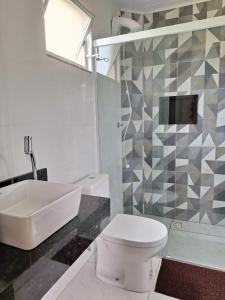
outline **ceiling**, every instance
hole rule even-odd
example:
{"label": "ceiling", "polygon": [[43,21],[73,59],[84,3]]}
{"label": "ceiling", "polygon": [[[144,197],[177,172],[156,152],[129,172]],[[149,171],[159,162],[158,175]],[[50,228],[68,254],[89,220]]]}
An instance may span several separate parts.
{"label": "ceiling", "polygon": [[197,3],[205,1],[203,0],[113,0],[116,1],[120,9],[135,12],[142,12],[140,13],[147,12],[156,11],[169,9],[175,7],[187,5],[193,3]]}

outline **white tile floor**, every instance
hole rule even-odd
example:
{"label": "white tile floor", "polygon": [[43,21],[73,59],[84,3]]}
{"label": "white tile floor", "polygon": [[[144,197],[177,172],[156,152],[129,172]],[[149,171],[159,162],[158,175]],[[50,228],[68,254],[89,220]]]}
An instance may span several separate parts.
{"label": "white tile floor", "polygon": [[149,300],[173,300],[174,299],[175,300],[175,298],[169,297],[161,294],[155,293],[153,293],[153,294]]}
{"label": "white tile floor", "polygon": [[[97,278],[95,273],[96,259],[96,245],[94,241],[89,247],[79,258],[66,272],[42,299],[43,300],[113,300],[171,300],[176,299],[167,296],[156,293],[154,291],[145,293],[136,293],[128,291],[106,283],[102,281]],[[161,259],[157,257],[153,259],[153,270],[154,286],[156,282],[161,263]]]}
{"label": "white tile floor", "polygon": [[156,293],[149,294],[149,292],[145,293],[136,293],[125,290],[103,282],[96,277],[95,272],[95,260],[91,257],[76,276],[71,280],[67,286],[61,293],[57,298],[57,300],[169,300],[175,299],[170,297]]}

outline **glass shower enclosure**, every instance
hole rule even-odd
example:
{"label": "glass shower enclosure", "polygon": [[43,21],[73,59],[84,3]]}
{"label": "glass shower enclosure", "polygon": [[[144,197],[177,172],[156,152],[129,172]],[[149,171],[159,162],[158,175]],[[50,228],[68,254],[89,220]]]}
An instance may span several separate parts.
{"label": "glass shower enclosure", "polygon": [[[119,206],[118,210],[128,214],[141,215],[157,219],[166,224],[169,230],[169,240],[164,256],[196,264],[225,269],[225,263],[221,267],[221,262],[225,257],[225,158],[224,144],[225,138],[225,98],[224,72],[223,64],[225,36],[225,17],[218,17],[213,20],[190,22],[190,26],[183,24],[150,30],[96,41],[96,47],[103,49],[109,47],[117,47],[117,52],[110,66],[111,79],[105,79],[116,85],[111,90],[102,84],[98,74],[98,97],[104,102],[111,92],[112,99],[107,104],[106,119],[114,118],[107,128],[102,121],[102,115],[99,114],[100,155],[102,161],[100,166],[116,164],[118,167],[112,177],[122,181],[120,185],[116,184],[111,189],[123,190],[114,207]],[[117,144],[117,149],[121,149],[119,163],[116,158],[108,160],[101,152],[106,141],[104,137],[107,132],[111,135],[108,143]],[[120,108],[120,113],[113,116],[112,112],[115,105]],[[112,124],[116,129],[116,140],[109,128]],[[98,102],[98,110],[102,111],[102,103]],[[101,97],[103,89],[107,90],[105,97]]]}

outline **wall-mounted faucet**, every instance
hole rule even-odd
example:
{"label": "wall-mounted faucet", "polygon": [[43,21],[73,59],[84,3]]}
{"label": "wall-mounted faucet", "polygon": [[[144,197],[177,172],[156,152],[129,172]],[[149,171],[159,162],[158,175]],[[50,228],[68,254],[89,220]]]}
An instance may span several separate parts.
{"label": "wall-mounted faucet", "polygon": [[37,177],[37,169],[36,162],[32,147],[32,137],[30,136],[25,136],[24,139],[24,150],[25,154],[30,155],[31,162],[32,166],[32,170],[34,179],[35,180],[39,179]]}

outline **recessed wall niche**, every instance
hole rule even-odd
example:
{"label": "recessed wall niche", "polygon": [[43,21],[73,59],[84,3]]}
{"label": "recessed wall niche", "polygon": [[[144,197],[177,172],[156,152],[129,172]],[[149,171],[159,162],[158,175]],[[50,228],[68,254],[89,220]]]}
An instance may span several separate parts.
{"label": "recessed wall niche", "polygon": [[181,95],[183,96],[178,96],[160,97],[159,100],[159,124],[196,124],[197,122],[197,117],[198,99],[198,95]]}

